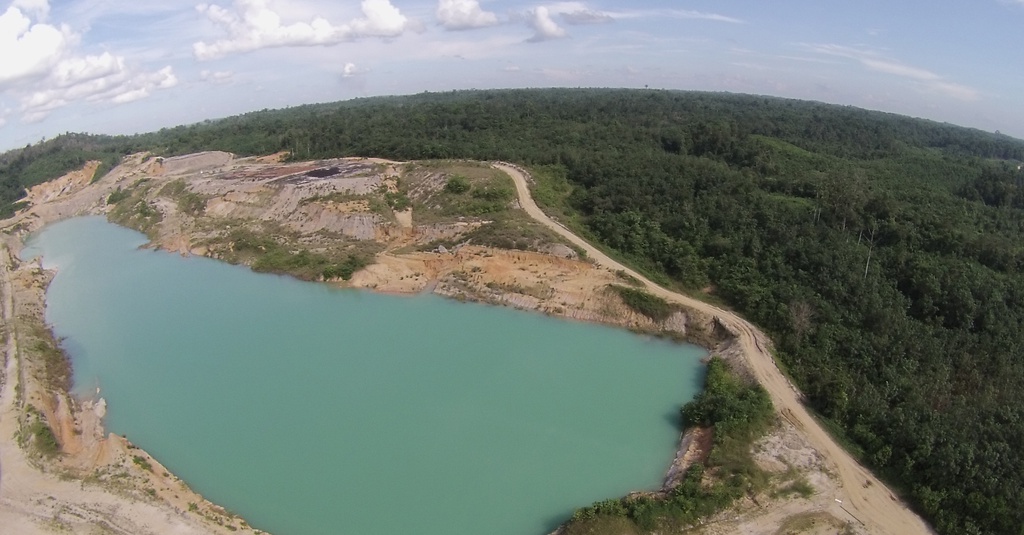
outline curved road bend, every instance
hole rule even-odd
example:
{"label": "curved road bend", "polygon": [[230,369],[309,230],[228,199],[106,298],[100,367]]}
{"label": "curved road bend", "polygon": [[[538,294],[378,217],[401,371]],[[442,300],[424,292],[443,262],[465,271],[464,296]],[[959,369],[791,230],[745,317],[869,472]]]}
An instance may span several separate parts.
{"label": "curved road bend", "polygon": [[597,264],[612,270],[621,270],[640,280],[649,292],[662,298],[716,317],[729,329],[737,335],[746,361],[758,380],[769,393],[777,411],[804,433],[811,445],[830,461],[839,480],[840,489],[831,511],[837,519],[851,518],[872,534],[913,535],[930,535],[934,533],[918,516],[903,505],[887,487],[833,440],[810,414],[799,399],[800,393],[778,369],[771,354],[767,352],[768,340],[765,334],[737,314],[659,286],[639,273],[612,259],[546,215],[533,200],[528,188],[526,174],[523,170],[505,163],[493,163],[494,167],[506,173],[514,180],[521,207],[533,218],[579,247]]}

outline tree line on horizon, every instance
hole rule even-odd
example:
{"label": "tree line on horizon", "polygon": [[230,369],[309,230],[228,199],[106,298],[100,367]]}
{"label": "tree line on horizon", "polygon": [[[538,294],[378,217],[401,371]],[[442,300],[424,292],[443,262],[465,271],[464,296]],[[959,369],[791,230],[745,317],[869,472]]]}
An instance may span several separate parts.
{"label": "tree line on horizon", "polygon": [[401,160],[462,158],[511,161],[531,166],[540,180],[562,192],[540,199],[565,214],[585,233],[653,275],[696,293],[709,292],[765,329],[777,343],[779,361],[804,392],[807,402],[855,453],[890,482],[943,534],[1019,533],[1024,521],[1024,228],[1024,141],[972,129],[855,108],[759,96],[671,91],[550,89],[470,91],[373,98],[253,113],[134,136],[67,135],[0,155],[0,201],[9,216],[25,186],[53,177],[99,155],[105,162],[142,149],[166,156],[206,150],[226,150],[243,156],[288,151],[294,160],[370,155]]}

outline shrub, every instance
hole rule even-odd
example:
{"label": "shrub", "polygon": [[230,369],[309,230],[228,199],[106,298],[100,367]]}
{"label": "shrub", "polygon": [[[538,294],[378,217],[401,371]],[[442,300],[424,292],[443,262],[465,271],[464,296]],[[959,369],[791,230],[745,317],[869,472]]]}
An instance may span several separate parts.
{"label": "shrub", "polygon": [[449,178],[444,188],[446,192],[454,194],[461,194],[469,191],[471,187],[471,183],[467,177],[460,175],[455,175]]}
{"label": "shrub", "polygon": [[37,419],[30,424],[28,428],[29,435],[36,450],[45,457],[52,457],[56,455],[60,452],[60,445],[55,435],[50,427],[39,416]]}
{"label": "shrub", "polygon": [[109,194],[106,201],[107,204],[110,205],[116,204],[123,200],[128,198],[130,194],[127,190],[123,190],[119,186],[117,189]]}
{"label": "shrub", "polygon": [[666,320],[677,308],[663,299],[642,290],[615,285],[608,286],[616,292],[626,305],[628,307],[634,311],[658,322]]}

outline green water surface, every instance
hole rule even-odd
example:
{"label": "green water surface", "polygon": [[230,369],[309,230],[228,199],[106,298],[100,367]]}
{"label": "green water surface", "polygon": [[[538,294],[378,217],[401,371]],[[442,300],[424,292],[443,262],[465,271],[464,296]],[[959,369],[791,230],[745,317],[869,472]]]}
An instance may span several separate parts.
{"label": "green water surface", "polygon": [[570,322],[505,308],[452,302],[435,296],[400,297],[345,290],[258,273],[206,259],[138,248],[146,237],[93,216],[56,223],[32,238],[21,257],[43,256],[45,267],[60,269],[48,291],[47,318],[73,358],[77,393],[91,396],[98,387],[109,404],[106,427],[144,448],[205,497],[244,517],[254,526],[276,534],[445,535],[543,535],[568,518],[576,507],[631,491],[658,487],[678,443],[678,407],[693,397],[702,378],[701,349],[638,336],[621,330]]}

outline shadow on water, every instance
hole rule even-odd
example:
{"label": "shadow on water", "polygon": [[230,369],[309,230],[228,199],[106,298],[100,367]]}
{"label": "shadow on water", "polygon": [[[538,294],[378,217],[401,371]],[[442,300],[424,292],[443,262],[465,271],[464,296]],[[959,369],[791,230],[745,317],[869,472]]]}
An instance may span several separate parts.
{"label": "shadow on water", "polygon": [[680,410],[680,408],[675,408],[664,413],[663,417],[664,421],[670,424],[673,430],[680,432],[684,430],[684,424]]}
{"label": "shadow on water", "polygon": [[[539,533],[536,535],[548,535],[552,533],[571,518],[573,511],[570,511],[565,514],[551,517],[543,523],[543,533]],[[591,504],[582,504],[578,507],[582,507]]]}

